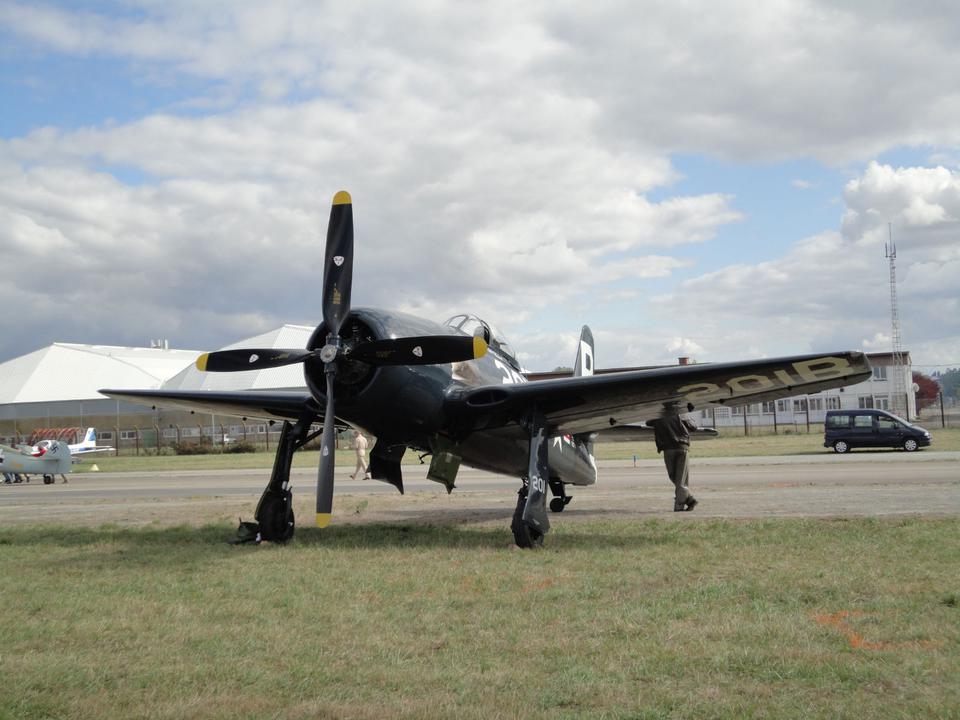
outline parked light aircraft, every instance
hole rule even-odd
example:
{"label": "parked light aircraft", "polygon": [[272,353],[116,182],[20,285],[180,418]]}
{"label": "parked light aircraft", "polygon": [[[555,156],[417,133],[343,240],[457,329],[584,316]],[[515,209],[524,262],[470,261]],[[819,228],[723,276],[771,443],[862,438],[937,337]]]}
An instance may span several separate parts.
{"label": "parked light aircraft", "polygon": [[[87,428],[83,441],[76,443],[72,443],[68,445],[72,458],[74,464],[81,462],[83,455],[101,452],[113,451],[115,449],[110,446],[97,446],[96,441],[96,433],[95,428]],[[49,448],[54,441],[46,439],[38,442],[35,448]]]}
{"label": "parked light aircraft", "polygon": [[[569,500],[568,487],[594,485],[598,474],[592,451],[595,434],[605,429],[654,417],[662,413],[753,403],[857,383],[870,376],[871,368],[863,353],[851,351],[718,364],[697,364],[593,375],[594,343],[589,328],[583,328],[573,377],[527,382],[511,347],[493,326],[469,314],[457,314],[443,324],[384,309],[351,308],[353,252],[352,199],[343,190],[335,195],[329,219],[322,290],[322,319],[304,349],[239,349],[205,353],[196,362],[202,372],[231,372],[302,363],[308,391],[231,391],[101,390],[111,398],[225,414],[282,419],[283,427],[272,474],[255,512],[260,539],[285,542],[295,533],[289,474],[293,452],[322,433],[316,497],[317,525],[324,527],[330,522],[334,484],[334,442],[337,423],[353,425],[377,437],[368,468],[374,478],[390,483],[403,493],[401,459],[408,448],[432,457],[426,476],[452,490],[460,464],[517,477],[522,481],[511,526],[516,543],[523,548],[540,545],[550,525],[546,510],[547,488],[554,496],[549,508],[561,512]],[[311,432],[311,423],[323,417],[322,431]]]}
{"label": "parked light aircraft", "polygon": [[49,445],[33,448],[29,447],[13,448],[6,446],[0,446],[0,472],[6,477],[38,474],[43,476],[44,485],[54,483],[54,476],[60,474],[66,481],[65,474],[71,471],[71,454],[68,444],[61,441],[45,441]]}

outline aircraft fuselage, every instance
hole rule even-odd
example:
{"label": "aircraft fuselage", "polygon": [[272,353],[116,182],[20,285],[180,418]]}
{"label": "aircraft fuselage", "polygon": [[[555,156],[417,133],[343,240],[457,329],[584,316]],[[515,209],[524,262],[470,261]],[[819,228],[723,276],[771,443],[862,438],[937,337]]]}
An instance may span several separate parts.
{"label": "aircraft fuselage", "polygon": [[[424,452],[446,451],[459,457],[464,465],[517,477],[527,475],[531,437],[522,419],[492,430],[463,430],[445,401],[450,395],[466,388],[527,382],[514,360],[492,345],[485,356],[475,360],[439,365],[386,366],[373,368],[345,358],[339,376],[348,378],[338,390],[335,412],[337,417],[370,433],[378,439],[374,452],[405,446]],[[408,315],[364,308],[353,310],[347,323],[356,335],[371,336],[375,339],[429,335],[459,334],[455,328]],[[548,459],[550,478],[576,485],[595,484],[597,474],[589,440],[578,436],[558,435],[550,439]],[[308,386],[315,397],[324,398],[323,363],[308,361],[304,366]],[[322,325],[314,333],[307,347],[311,349],[322,346],[327,338]]]}

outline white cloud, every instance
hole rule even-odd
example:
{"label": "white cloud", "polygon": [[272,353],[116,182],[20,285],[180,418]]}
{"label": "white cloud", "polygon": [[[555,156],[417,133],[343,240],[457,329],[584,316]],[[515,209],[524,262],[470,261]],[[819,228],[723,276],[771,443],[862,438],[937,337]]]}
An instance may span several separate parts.
{"label": "white cloud", "polygon": [[[653,300],[664,318],[698,338],[705,349],[703,360],[736,357],[735,349],[743,344],[800,352],[861,347],[876,352],[890,349],[890,302],[889,265],[884,253],[888,221],[897,229],[897,288],[903,343],[918,361],[938,342],[947,348],[960,346],[960,218],[955,210],[960,199],[960,174],[937,168],[893,168],[874,163],[848,184],[844,196],[848,206],[841,232],[829,232],[798,241],[782,259],[751,265],[733,265],[684,282],[679,290]],[[722,335],[719,329],[739,325],[745,329],[738,340]],[[915,208],[923,206],[937,211],[918,214]],[[699,333],[688,318],[696,315]]]}
{"label": "white cloud", "polygon": [[[797,242],[783,258],[706,273],[648,303],[644,282],[690,267],[690,243],[709,243],[723,226],[742,220],[735,198],[716,192],[671,197],[663,190],[678,178],[669,158],[675,151],[765,162],[801,157],[836,163],[864,161],[893,146],[926,144],[955,159],[960,136],[954,67],[960,65],[960,9],[803,2],[640,5],[613,1],[586,6],[555,4],[315,3],[297,0],[269,3],[124,2],[115,15],[54,5],[0,4],[0,27],[32,50],[119,61],[138,83],[174,86],[185,77],[209,81],[201,97],[195,90],[129,122],[44,128],[0,142],[0,250],[30,258],[61,256],[65,262],[37,276],[11,277],[0,295],[15,312],[0,315],[1,356],[13,355],[16,316],[40,317],[54,340],[77,330],[70,308],[103,307],[111,321],[87,328],[126,342],[163,334],[184,345],[211,346],[283,321],[310,323],[318,317],[319,260],[329,198],[343,186],[354,194],[357,233],[355,303],[393,305],[440,319],[453,309],[473,309],[516,326],[547,307],[596,304],[616,297],[652,323],[644,332],[612,332],[604,355],[616,364],[672,361],[674,337],[697,344],[697,359],[722,359],[838,343],[844,347],[876,332],[887,295],[882,247],[890,221],[900,250],[905,339],[925,343],[955,335],[955,320],[929,321],[955,307],[959,194],[955,169],[870,166],[844,189],[843,225]],[[124,168],[144,176],[139,184],[122,182]]]}

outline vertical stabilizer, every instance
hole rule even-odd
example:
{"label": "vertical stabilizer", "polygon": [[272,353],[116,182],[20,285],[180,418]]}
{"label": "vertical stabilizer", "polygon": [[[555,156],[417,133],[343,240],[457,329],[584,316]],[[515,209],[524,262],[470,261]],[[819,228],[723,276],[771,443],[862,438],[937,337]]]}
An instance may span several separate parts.
{"label": "vertical stabilizer", "polygon": [[590,376],[594,374],[594,341],[591,330],[588,326],[584,325],[582,329],[579,344],[573,375],[576,377],[585,376]]}

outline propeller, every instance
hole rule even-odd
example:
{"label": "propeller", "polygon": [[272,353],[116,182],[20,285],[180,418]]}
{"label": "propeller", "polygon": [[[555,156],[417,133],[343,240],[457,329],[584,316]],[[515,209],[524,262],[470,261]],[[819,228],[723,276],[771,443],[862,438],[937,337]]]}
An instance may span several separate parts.
{"label": "propeller", "polygon": [[339,334],[350,311],[353,258],[353,224],[351,195],[340,190],[333,198],[327,234],[322,293],[322,316],[327,335],[323,347],[314,350],[294,349],[241,349],[212,352],[201,355],[196,362],[198,370],[212,372],[233,372],[266,369],[304,362],[313,357],[323,362],[326,385],[324,417],[317,485],[316,522],[319,527],[326,527],[330,523],[334,483],[335,455],[335,383],[340,359],[362,362],[373,366],[439,364],[459,362],[482,357],[487,351],[487,343],[480,337],[445,335],[381,339],[347,344]]}
{"label": "propeller", "polygon": [[[345,358],[376,366],[442,364],[480,358],[486,353],[487,345],[481,337],[451,336],[421,336],[361,342],[354,345],[342,347],[342,353]],[[232,372],[267,369],[303,362],[311,357],[322,358],[323,348],[315,350],[270,348],[266,349],[244,349],[217,351],[201,355],[195,363],[199,370],[209,372]]]}
{"label": "propeller", "polygon": [[323,362],[326,381],[326,399],[316,497],[316,522],[318,527],[323,528],[329,524],[331,518],[335,463],[334,383],[338,369],[337,362],[342,346],[339,330],[350,310],[350,300],[352,287],[353,239],[352,199],[346,191],[338,191],[334,197],[328,224],[322,297],[322,314],[328,333],[326,343],[320,350],[320,357]]}

